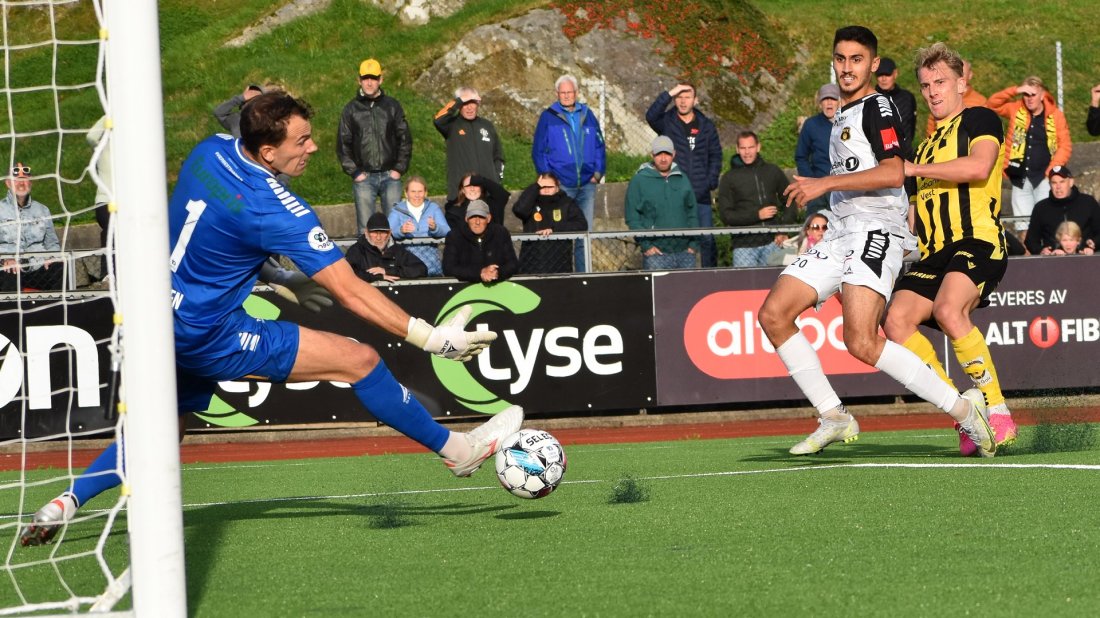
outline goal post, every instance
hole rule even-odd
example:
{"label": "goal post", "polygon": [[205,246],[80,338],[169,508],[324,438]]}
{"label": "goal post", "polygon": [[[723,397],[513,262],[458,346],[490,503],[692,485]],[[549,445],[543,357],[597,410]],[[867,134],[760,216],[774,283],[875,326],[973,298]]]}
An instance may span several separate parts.
{"label": "goal post", "polygon": [[129,528],[133,607],[138,616],[179,617],[187,615],[172,319],[170,301],[167,190],[157,1],[153,0],[105,0],[107,115],[114,119],[111,152],[114,183],[116,270],[122,337],[122,376],[119,393],[125,416],[124,426]]}
{"label": "goal post", "polygon": [[[8,186],[0,186],[0,445],[0,616],[58,613],[173,618],[187,616],[187,604],[168,238],[167,181],[157,0],[1,0],[0,5],[0,173]],[[107,230],[103,246],[79,239],[93,235],[74,224],[90,222],[94,213]],[[117,455],[96,460],[92,476],[80,475],[105,444]]]}

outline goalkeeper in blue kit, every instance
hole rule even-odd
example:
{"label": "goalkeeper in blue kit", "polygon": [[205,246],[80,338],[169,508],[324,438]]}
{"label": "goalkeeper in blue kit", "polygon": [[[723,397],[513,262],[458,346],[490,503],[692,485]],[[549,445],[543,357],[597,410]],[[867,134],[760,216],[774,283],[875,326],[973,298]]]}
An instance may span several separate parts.
{"label": "goalkeeper in blue kit", "polygon": [[[469,476],[496,451],[503,438],[520,429],[524,412],[517,406],[509,407],[469,433],[452,432],[435,421],[427,410],[395,379],[374,348],[341,335],[307,328],[290,322],[252,318],[241,308],[257,279],[269,283],[283,295],[315,311],[336,301],[358,317],[431,353],[450,359],[466,362],[497,338],[492,331],[465,331],[468,310],[437,326],[411,317],[370,284],[356,276],[336,245],[328,238],[311,206],[278,182],[277,174],[300,177],[317,147],[312,138],[309,105],[282,92],[269,92],[251,99],[241,111],[241,139],[216,134],[197,145],[185,161],[169,204],[170,260],[179,413],[206,411],[218,382],[244,379],[274,382],[345,381],[373,417],[439,454],[455,476]],[[68,490],[41,508],[21,537],[24,545],[46,543],[89,499],[119,484],[117,443],[105,449]],[[291,258],[302,272],[285,271],[269,258],[276,254]]]}

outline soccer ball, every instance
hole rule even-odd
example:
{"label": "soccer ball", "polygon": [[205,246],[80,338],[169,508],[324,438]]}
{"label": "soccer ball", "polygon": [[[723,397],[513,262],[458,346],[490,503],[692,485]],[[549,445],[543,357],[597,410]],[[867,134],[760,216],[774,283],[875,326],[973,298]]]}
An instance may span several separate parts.
{"label": "soccer ball", "polygon": [[498,479],[503,487],[515,496],[527,499],[537,499],[550,494],[561,481],[566,469],[566,456],[559,442],[548,432],[532,429],[523,429],[506,438],[501,448],[496,454],[495,465]]}

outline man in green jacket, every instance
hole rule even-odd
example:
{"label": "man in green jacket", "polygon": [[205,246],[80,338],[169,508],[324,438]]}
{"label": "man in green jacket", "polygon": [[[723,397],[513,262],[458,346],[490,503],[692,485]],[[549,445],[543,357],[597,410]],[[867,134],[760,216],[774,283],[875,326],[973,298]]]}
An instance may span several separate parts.
{"label": "man in green jacket", "polygon": [[[631,230],[694,228],[698,226],[696,198],[689,179],[674,162],[675,150],[671,139],[666,136],[660,136],[653,140],[651,147],[653,162],[643,164],[631,180],[628,186],[624,211],[627,225]],[[680,236],[653,237],[638,237],[637,241],[643,252],[643,268],[647,270],[660,270],[694,268],[698,251],[698,237]]]}

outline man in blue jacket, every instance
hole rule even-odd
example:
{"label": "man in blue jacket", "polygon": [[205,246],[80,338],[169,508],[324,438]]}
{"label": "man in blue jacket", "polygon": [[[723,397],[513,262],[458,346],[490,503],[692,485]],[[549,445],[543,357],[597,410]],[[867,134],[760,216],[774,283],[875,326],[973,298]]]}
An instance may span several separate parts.
{"label": "man in blue jacket", "polygon": [[[696,107],[698,100],[694,85],[687,82],[680,82],[669,91],[660,93],[646,113],[647,124],[658,134],[669,137],[675,145],[677,166],[688,178],[693,188],[697,204],[698,226],[705,228],[713,227],[713,217],[711,192],[718,187],[723,157],[719,134],[713,122]],[[716,260],[713,236],[703,236],[700,245],[702,267],[716,267]]]}
{"label": "man in blue jacket", "polygon": [[[589,230],[593,230],[595,191],[606,170],[606,156],[604,140],[598,120],[587,106],[577,101],[578,83],[576,77],[566,74],[557,79],[555,86],[558,100],[542,112],[536,127],[532,149],[533,163],[538,174],[553,172],[559,180],[563,191],[577,202],[585,216]],[[575,258],[577,272],[585,272],[583,245],[578,242]]]}
{"label": "man in blue jacket", "polygon": [[[839,106],[840,90],[836,84],[828,83],[819,88],[816,99],[822,112],[807,119],[801,129],[796,147],[795,158],[798,174],[803,177],[820,178],[830,175],[831,163],[829,155],[829,141],[834,117]],[[826,194],[809,202],[806,207],[807,218],[819,211],[829,209],[829,196]]]}

